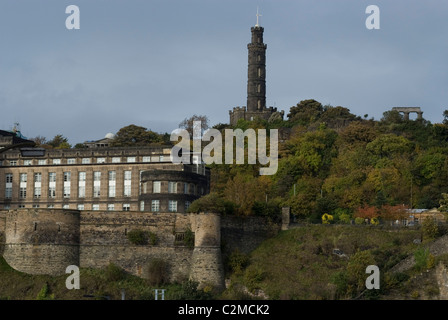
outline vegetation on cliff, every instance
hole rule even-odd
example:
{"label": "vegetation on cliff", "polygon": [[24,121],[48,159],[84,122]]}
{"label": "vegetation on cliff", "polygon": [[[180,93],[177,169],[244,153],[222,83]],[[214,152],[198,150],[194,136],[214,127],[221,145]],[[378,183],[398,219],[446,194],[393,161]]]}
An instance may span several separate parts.
{"label": "vegetation on cliff", "polygon": [[[375,226],[319,225],[315,224],[280,232],[277,236],[265,241],[255,250],[248,255],[236,252],[230,260],[231,271],[227,275],[230,279],[230,286],[223,294],[223,298],[241,299],[331,300],[362,299],[410,299],[435,298],[439,292],[433,273],[426,274],[426,270],[432,271],[439,261],[446,263],[448,255],[432,256],[425,247],[434,240],[428,237],[422,244],[413,240],[420,239],[422,230],[410,228],[393,229]],[[377,265],[380,271],[380,289],[366,290],[365,282],[368,276],[365,268],[370,265]],[[398,272],[393,268],[407,256],[415,256],[415,262],[407,271]],[[446,234],[445,230],[438,230],[436,238]],[[420,292],[417,297],[415,292]]]}
{"label": "vegetation on cliff", "polygon": [[[441,206],[448,189],[448,121],[434,124],[424,119],[406,120],[396,111],[386,111],[380,120],[368,119],[368,115],[361,117],[351,114],[348,109],[340,106],[324,106],[317,101],[311,99],[302,101],[290,109],[287,120],[272,122],[256,119],[252,121],[240,120],[235,127],[221,124],[214,126],[221,130],[227,128],[256,129],[279,129],[280,135],[278,169],[273,176],[259,176],[259,163],[252,165],[247,164],[239,165],[219,164],[211,165],[211,190],[225,201],[233,204],[235,215],[278,215],[280,206],[289,206],[296,218],[310,222],[321,223],[322,216],[326,213],[334,217],[333,223],[355,219],[360,211],[400,206],[427,209]],[[387,219],[386,215],[377,214],[379,221]]]}

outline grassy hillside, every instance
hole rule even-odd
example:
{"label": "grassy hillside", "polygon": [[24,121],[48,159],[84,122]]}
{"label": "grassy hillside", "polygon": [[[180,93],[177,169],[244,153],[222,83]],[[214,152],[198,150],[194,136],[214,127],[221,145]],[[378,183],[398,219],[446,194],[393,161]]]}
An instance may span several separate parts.
{"label": "grassy hillside", "polygon": [[[348,299],[359,298],[364,299],[401,298],[397,295],[404,294],[403,298],[411,296],[413,284],[411,280],[419,270],[413,268],[405,273],[393,273],[389,270],[405,257],[421,250],[421,244],[416,244],[412,241],[421,237],[420,230],[405,229],[389,230],[378,227],[369,226],[325,225],[311,225],[309,226],[283,231],[273,238],[266,241],[248,256],[236,253],[230,257],[229,264],[232,268],[231,285],[222,296],[228,298],[245,298],[262,291],[262,297],[270,299]],[[365,281],[368,276],[365,272],[367,265],[377,265],[380,270],[381,290],[365,290]],[[433,285],[428,290],[436,295],[438,289]],[[340,249],[344,255],[334,254],[333,249]],[[431,257],[425,256],[425,263]]]}
{"label": "grassy hillside", "polygon": [[[102,300],[106,299],[117,300],[121,299],[121,290],[125,289],[125,300],[154,300],[154,288],[166,288],[165,299],[174,299],[178,300],[191,299],[210,299],[211,295],[197,289],[197,284],[189,281],[186,281],[180,284],[163,284],[151,283],[151,281],[127,274],[123,270],[112,264],[103,269],[80,269],[80,289],[67,290],[65,282],[69,274],[55,277],[43,275],[31,275],[16,271],[9,266],[1,256],[0,259],[0,300],[48,300],[52,299],[59,300]],[[95,296],[93,297],[87,297],[84,295]]]}

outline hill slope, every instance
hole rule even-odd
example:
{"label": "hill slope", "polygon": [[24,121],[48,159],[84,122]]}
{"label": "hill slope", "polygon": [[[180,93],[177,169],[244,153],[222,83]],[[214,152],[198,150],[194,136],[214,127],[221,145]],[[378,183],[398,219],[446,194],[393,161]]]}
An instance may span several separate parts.
{"label": "hill slope", "polygon": [[[434,257],[428,254],[424,258],[425,265],[419,269],[414,267],[404,272],[391,272],[391,268],[408,256],[420,251],[424,252],[423,245],[414,243],[414,239],[420,239],[421,234],[419,230],[402,228],[393,230],[370,226],[324,225],[311,225],[281,232],[275,237],[264,242],[250,254],[247,260],[229,257],[233,272],[230,277],[231,283],[223,297],[243,297],[242,292],[247,289],[251,294],[262,293],[261,297],[271,299],[368,299],[381,299],[392,298],[397,299],[418,298],[412,296],[413,286],[417,285],[413,279],[415,274],[426,268],[426,264],[435,265]],[[368,276],[365,272],[367,265],[378,265],[380,272],[380,290],[366,290],[365,281]],[[426,284],[423,289],[420,284],[420,291],[428,288],[429,293],[433,295],[439,294],[434,278],[425,277]],[[334,249],[339,249],[335,254]]]}

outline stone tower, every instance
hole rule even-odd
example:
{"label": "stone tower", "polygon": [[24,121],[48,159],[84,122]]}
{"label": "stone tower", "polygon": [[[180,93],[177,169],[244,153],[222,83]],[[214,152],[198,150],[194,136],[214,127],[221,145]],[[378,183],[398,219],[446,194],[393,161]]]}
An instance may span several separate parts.
{"label": "stone tower", "polygon": [[248,68],[247,91],[247,106],[239,107],[235,107],[229,111],[231,125],[236,125],[239,119],[251,121],[256,118],[260,118],[268,121],[272,120],[283,119],[284,111],[278,112],[276,107],[266,107],[266,53],[267,45],[263,43],[263,38],[264,28],[258,24],[258,19],[259,15],[257,11],[257,24],[253,27],[251,27],[251,42],[247,45],[248,49]]}
{"label": "stone tower", "polygon": [[263,110],[266,106],[266,53],[267,45],[263,43],[263,36],[264,28],[257,24],[256,26],[251,28],[252,37],[251,38],[251,43],[248,44],[248,71],[247,94],[247,111],[254,112]]}
{"label": "stone tower", "polygon": [[218,291],[225,289],[224,276],[224,270],[221,252],[221,218],[219,214],[209,213],[191,214],[192,219],[191,224],[195,234],[195,244],[192,257],[192,265],[190,275],[191,278],[199,283],[199,288],[201,289],[208,285]]}

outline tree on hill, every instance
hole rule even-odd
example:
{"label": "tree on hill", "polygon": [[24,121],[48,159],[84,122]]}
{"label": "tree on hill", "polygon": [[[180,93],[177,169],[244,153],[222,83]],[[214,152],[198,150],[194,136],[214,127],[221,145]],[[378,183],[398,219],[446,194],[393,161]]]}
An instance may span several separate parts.
{"label": "tree on hill", "polygon": [[342,143],[341,144],[345,147],[355,148],[373,141],[377,136],[377,132],[373,126],[368,122],[355,121],[351,123],[339,132],[339,137]]}
{"label": "tree on hill", "polygon": [[137,146],[143,146],[162,142],[162,137],[158,134],[144,127],[138,126],[132,124],[122,128],[116,133],[115,137],[111,143],[112,147]]}
{"label": "tree on hill", "polygon": [[324,110],[324,108],[321,103],[313,99],[309,99],[307,100],[303,100],[295,106],[291,107],[289,112],[287,116],[290,122],[294,122],[300,125],[304,125],[306,126],[316,121],[321,115]]}
{"label": "tree on hill", "polygon": [[394,110],[388,110],[390,111],[386,111],[383,113],[383,117],[381,118],[381,122],[389,124],[392,123],[400,123],[404,121],[404,117],[398,111]]}
{"label": "tree on hill", "polygon": [[62,135],[60,134],[58,134],[51,140],[46,143],[51,146],[55,149],[66,149],[71,148],[71,146],[68,142],[68,139]]}
{"label": "tree on hill", "polygon": [[349,109],[341,106],[334,107],[329,105],[324,106],[324,111],[318,121],[326,123],[328,128],[337,129],[341,129],[347,126],[351,122],[357,120],[361,120],[361,118],[351,113]]}
{"label": "tree on hill", "polygon": [[196,128],[194,128],[194,122],[196,121],[200,121],[200,128],[197,128],[198,129],[200,129],[201,134],[206,130],[209,128],[209,120],[207,116],[203,115],[198,115],[194,114],[194,115],[188,118],[186,118],[180,123],[179,124],[179,128],[184,129],[188,131],[191,137],[193,136],[193,130],[196,129]]}
{"label": "tree on hill", "polygon": [[51,140],[47,140],[46,138],[42,136],[38,136],[32,139],[36,144],[36,147],[39,147],[49,149],[67,149],[71,148],[71,146],[68,142],[68,138],[64,137],[62,134],[58,134]]}
{"label": "tree on hill", "polygon": [[407,139],[403,137],[392,134],[386,134],[378,137],[373,141],[367,144],[366,148],[371,154],[380,158],[388,157],[392,157],[398,155],[407,154],[411,152],[413,148],[413,144]]}

